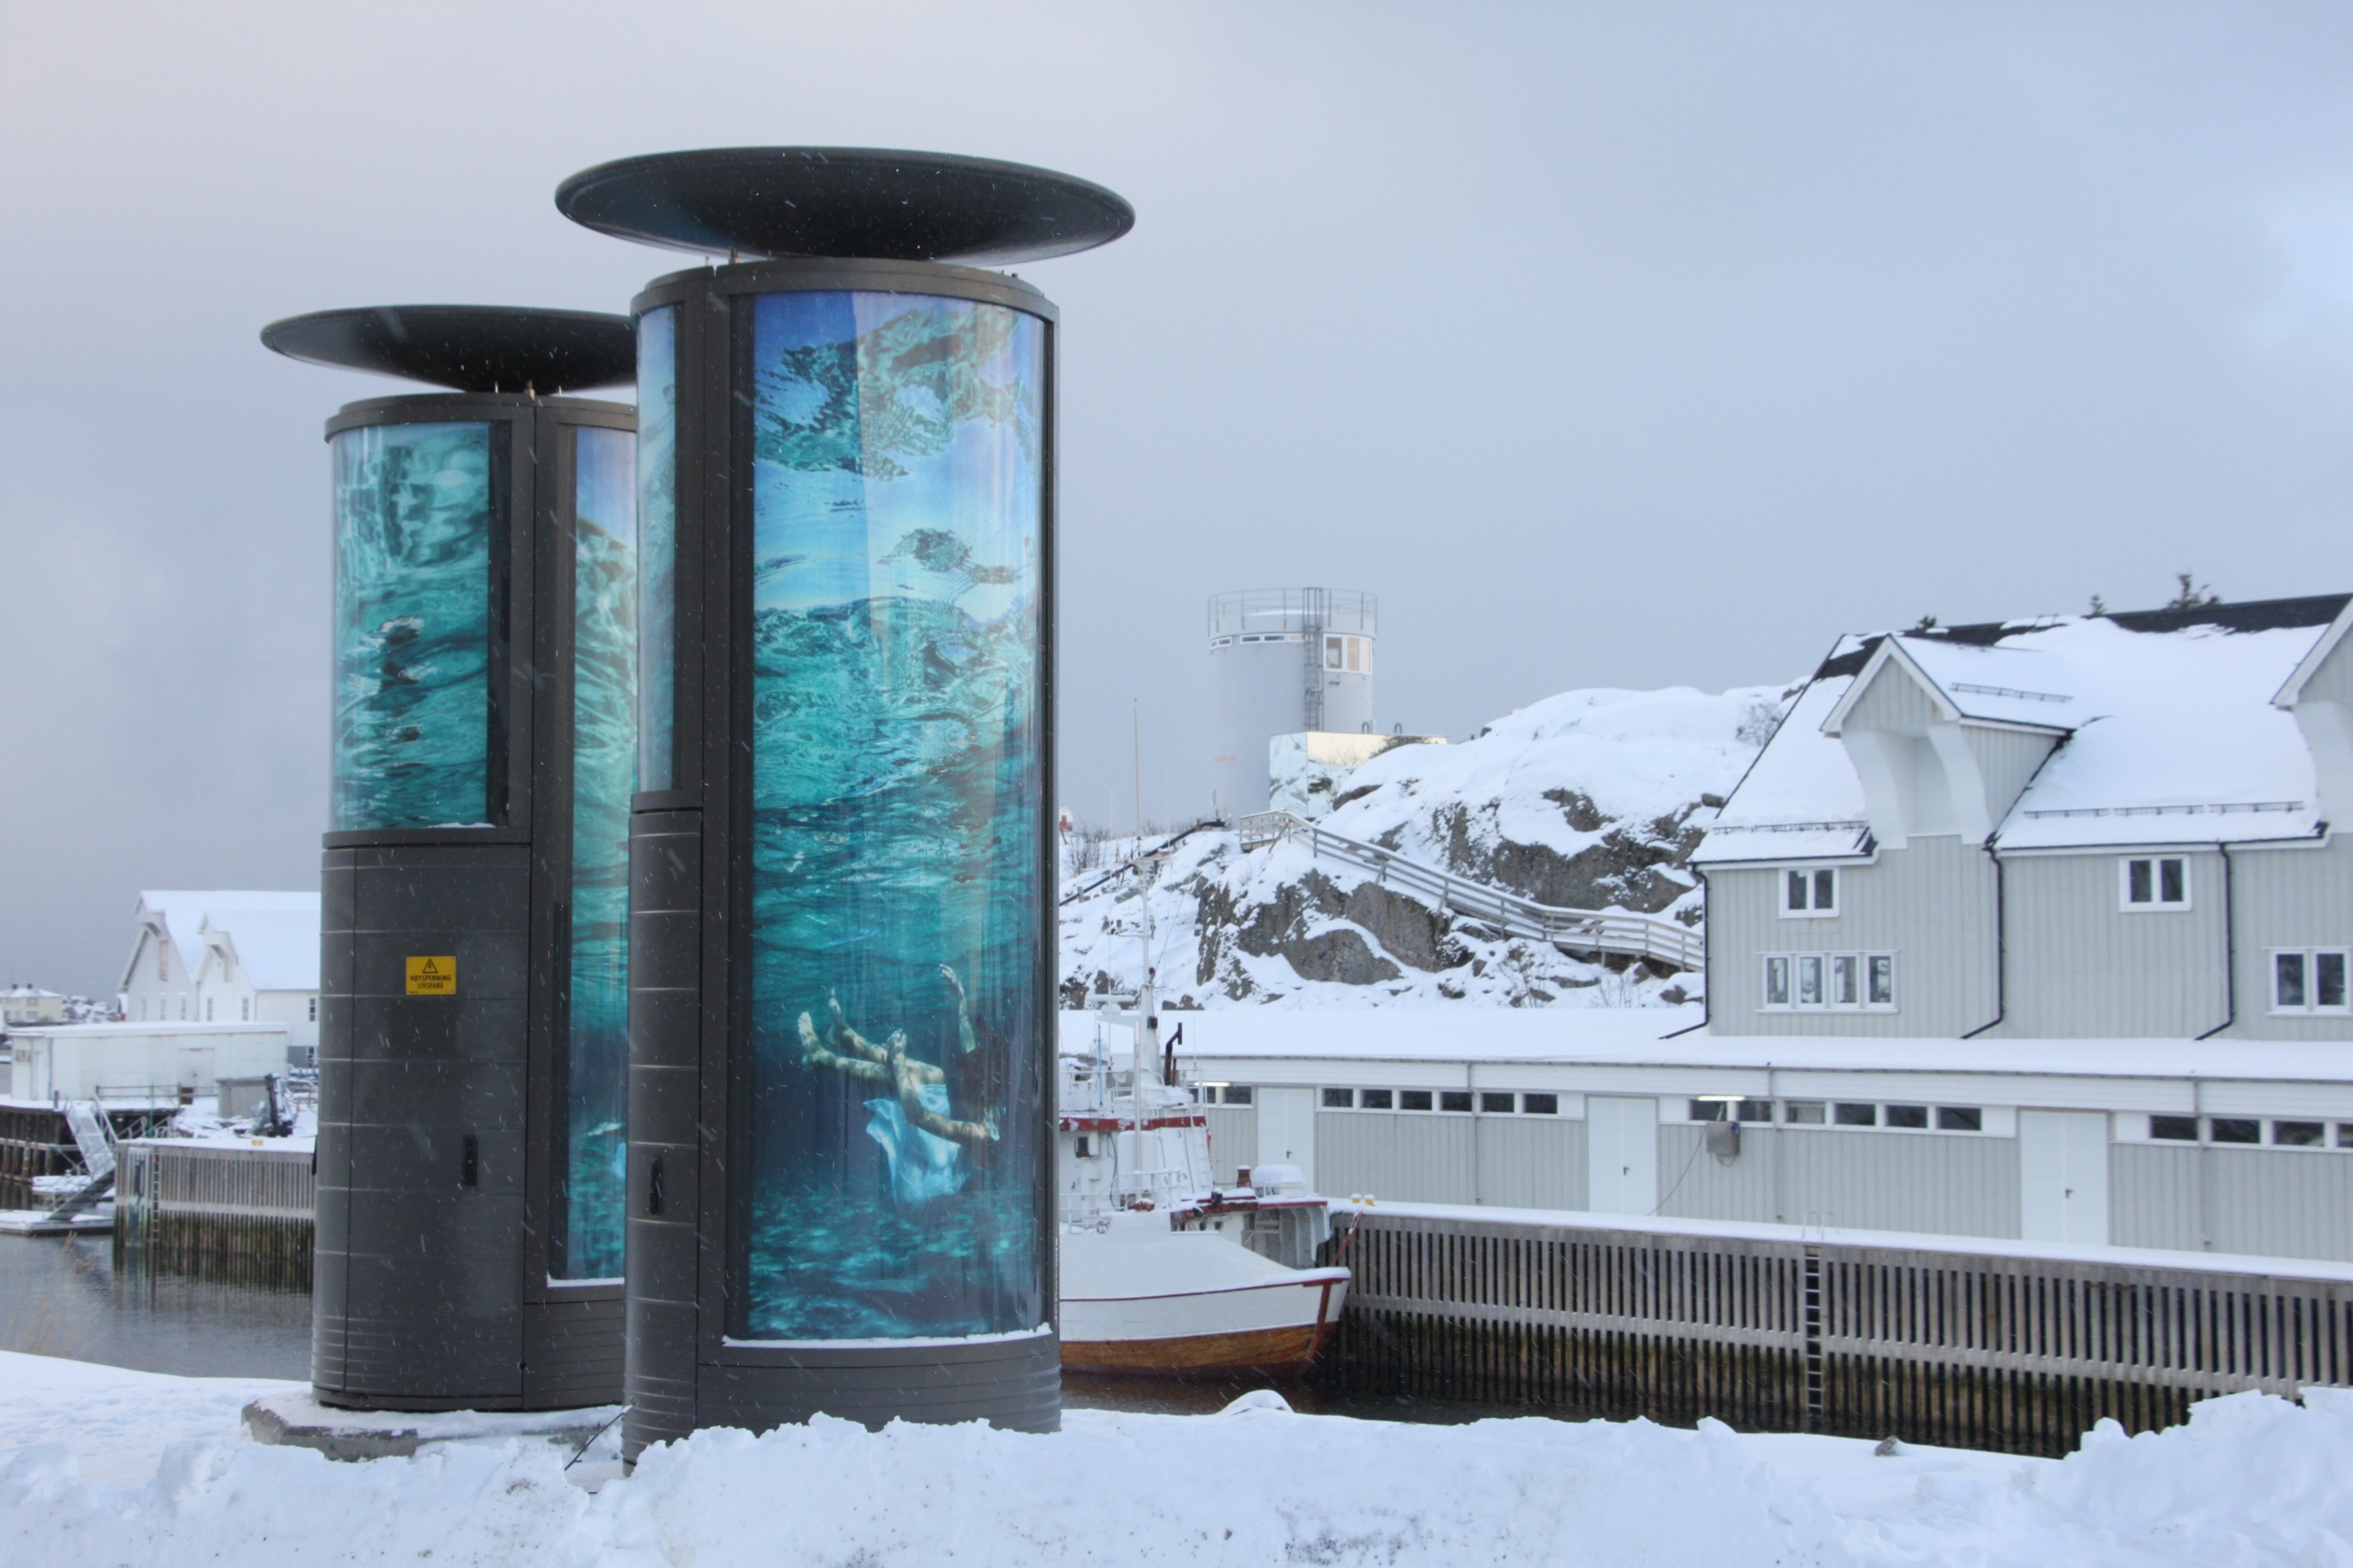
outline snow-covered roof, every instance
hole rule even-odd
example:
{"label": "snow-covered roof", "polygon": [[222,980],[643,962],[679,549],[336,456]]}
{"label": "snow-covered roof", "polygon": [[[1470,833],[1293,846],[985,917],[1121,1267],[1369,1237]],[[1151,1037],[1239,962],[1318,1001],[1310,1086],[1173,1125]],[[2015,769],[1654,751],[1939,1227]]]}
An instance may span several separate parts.
{"label": "snow-covered roof", "polygon": [[1713,865],[1867,854],[1863,787],[1840,734],[1862,690],[1890,664],[1902,666],[1947,721],[2038,730],[2062,740],[1996,828],[1998,846],[2019,849],[2138,844],[2238,842],[2309,837],[2317,830],[2314,763],[2292,714],[2274,702],[2349,604],[2345,595],[2126,615],[2050,617],[2026,622],[1841,639],[1731,799],[1694,859]]}
{"label": "snow-covered roof", "polygon": [[318,990],[321,961],[321,916],[317,897],[312,895],[307,910],[246,909],[227,911],[207,910],[204,930],[225,935],[239,964],[257,990],[306,992]]}
{"label": "snow-covered roof", "polygon": [[[160,924],[173,943],[185,973],[193,976],[207,930],[227,932],[259,989],[316,990],[321,907],[319,893],[262,890],[142,890],[137,916],[142,925]],[[249,927],[262,957],[259,966],[247,946]],[[307,940],[307,961],[295,952]],[[139,950],[135,942],[124,981]],[[265,972],[287,981],[261,979]]]}

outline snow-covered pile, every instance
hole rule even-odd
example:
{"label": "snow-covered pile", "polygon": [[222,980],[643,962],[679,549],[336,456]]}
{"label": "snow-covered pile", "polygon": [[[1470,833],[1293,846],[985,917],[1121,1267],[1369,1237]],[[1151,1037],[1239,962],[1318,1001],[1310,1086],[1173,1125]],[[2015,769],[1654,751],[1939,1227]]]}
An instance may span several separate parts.
{"label": "snow-covered pile", "polygon": [[[1556,907],[1655,912],[1698,926],[1702,895],[1683,862],[1769,733],[1789,692],[1762,687],[1711,695],[1691,689],[1569,691],[1514,712],[1462,745],[1397,747],[1355,771],[1322,827]],[[1474,1002],[1500,1005],[1641,1005],[1696,997],[1701,977],[1586,963],[1440,911],[1293,840],[1245,853],[1234,834],[1203,831],[1176,845],[1152,890],[1153,959],[1164,997],[1199,1005]],[[1066,998],[1110,983],[1132,986],[1145,961],[1138,878],[1117,877],[1063,908],[1061,955]],[[1065,885],[1074,890],[1101,874],[1090,871]]]}
{"label": "snow-covered pile", "polygon": [[[450,1444],[410,1458],[339,1464],[307,1450],[260,1447],[229,1435],[227,1387],[88,1368],[101,1416],[115,1379],[150,1384],[148,1432],[195,1431],[146,1465],[153,1479],[98,1478],[81,1455],[105,1465],[121,1428],[102,1417],[95,1435],[0,1404],[0,1534],[12,1562],[135,1564],[226,1562],[430,1564],[827,1565],[1016,1568],[1046,1563],[1606,1564],[2309,1564],[2353,1563],[2353,1394],[2316,1390],[2306,1407],[2252,1394],[2201,1404],[2187,1426],[2127,1440],[2109,1423],[2058,1463],[1909,1447],[1882,1457],[1865,1441],[1610,1423],[1518,1419],[1446,1426],[1293,1415],[1262,1394],[1217,1416],[1070,1414],[1055,1436],[898,1425],[878,1434],[828,1418],[762,1436],[716,1429],[649,1453],[632,1478],[608,1475],[592,1494],[544,1443]],[[0,1357],[0,1383],[37,1358]]]}

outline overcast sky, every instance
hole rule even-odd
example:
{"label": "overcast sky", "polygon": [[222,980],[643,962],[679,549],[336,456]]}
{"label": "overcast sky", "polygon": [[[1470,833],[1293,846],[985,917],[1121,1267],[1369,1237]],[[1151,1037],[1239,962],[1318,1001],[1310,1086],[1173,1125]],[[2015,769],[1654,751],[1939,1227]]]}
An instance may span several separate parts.
{"label": "overcast sky", "polygon": [[388,301],[526,303],[616,310],[677,258],[578,230],[550,202],[565,174],[629,153],[741,143],[864,144],[953,151],[1046,164],[1120,190],[1140,218],[1118,245],[1028,270],[1064,310],[1062,797],[1085,818],[1131,818],[1130,704],[1141,704],[1146,816],[1172,819],[1207,805],[1205,596],[1222,588],[1324,583],[1380,596],[1379,724],[1460,736],[1510,708],[1573,686],[1741,685],[1800,675],[1841,630],[2162,602],[2184,568],[2233,599],[2353,589],[2353,24],[2343,5],[63,5],[0,0],[0,979],[111,992],[139,887],[313,888],[324,805],[328,534],[323,417],[396,384],[278,361],[255,342],[262,322],[304,310]]}

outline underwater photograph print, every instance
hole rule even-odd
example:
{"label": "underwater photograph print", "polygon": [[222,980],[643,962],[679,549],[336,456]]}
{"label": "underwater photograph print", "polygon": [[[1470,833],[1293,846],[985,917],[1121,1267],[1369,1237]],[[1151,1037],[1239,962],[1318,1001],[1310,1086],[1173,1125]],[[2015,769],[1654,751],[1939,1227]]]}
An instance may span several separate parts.
{"label": "underwater photograph print", "polygon": [[811,292],[763,295],[754,302],[753,778],[754,1108],[747,1298],[738,1331],[756,1340],[839,1341],[1028,1332],[1045,1322],[1035,1173],[1046,1146],[1039,986],[1042,766],[1039,604],[1044,496],[1043,323],[1001,306],[898,293]]}

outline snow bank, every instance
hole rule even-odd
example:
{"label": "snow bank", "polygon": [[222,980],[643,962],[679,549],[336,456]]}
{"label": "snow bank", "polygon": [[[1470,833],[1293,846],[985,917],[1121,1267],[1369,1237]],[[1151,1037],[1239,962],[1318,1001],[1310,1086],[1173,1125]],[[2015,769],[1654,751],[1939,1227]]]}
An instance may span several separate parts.
{"label": "snow bank", "polygon": [[[87,1465],[119,1432],[30,1424],[14,1397],[0,1408],[0,1534],[17,1561],[138,1564],[235,1561],[466,1565],[734,1563],[994,1568],[1060,1563],[1623,1564],[2353,1563],[2353,1392],[2316,1391],[2308,1408],[2254,1394],[2204,1403],[2187,1426],[2128,1440],[2108,1423],[2061,1463],[1907,1447],[1881,1457],[1864,1441],[1624,1423],[1503,1420],[1448,1427],[1296,1415],[1261,1394],[1214,1417],[1071,1412],[1055,1436],[901,1425],[875,1434],[829,1418],[758,1436],[719,1429],[649,1452],[635,1475],[588,1493],[544,1444],[450,1445],[412,1458],[337,1465],[309,1450],[266,1447],[217,1435],[218,1395],[157,1386],[195,1383],[57,1363],[95,1394],[112,1376],[142,1381],[163,1429],[189,1432],[142,1485],[111,1484]],[[0,1362],[13,1394],[31,1357]]]}

